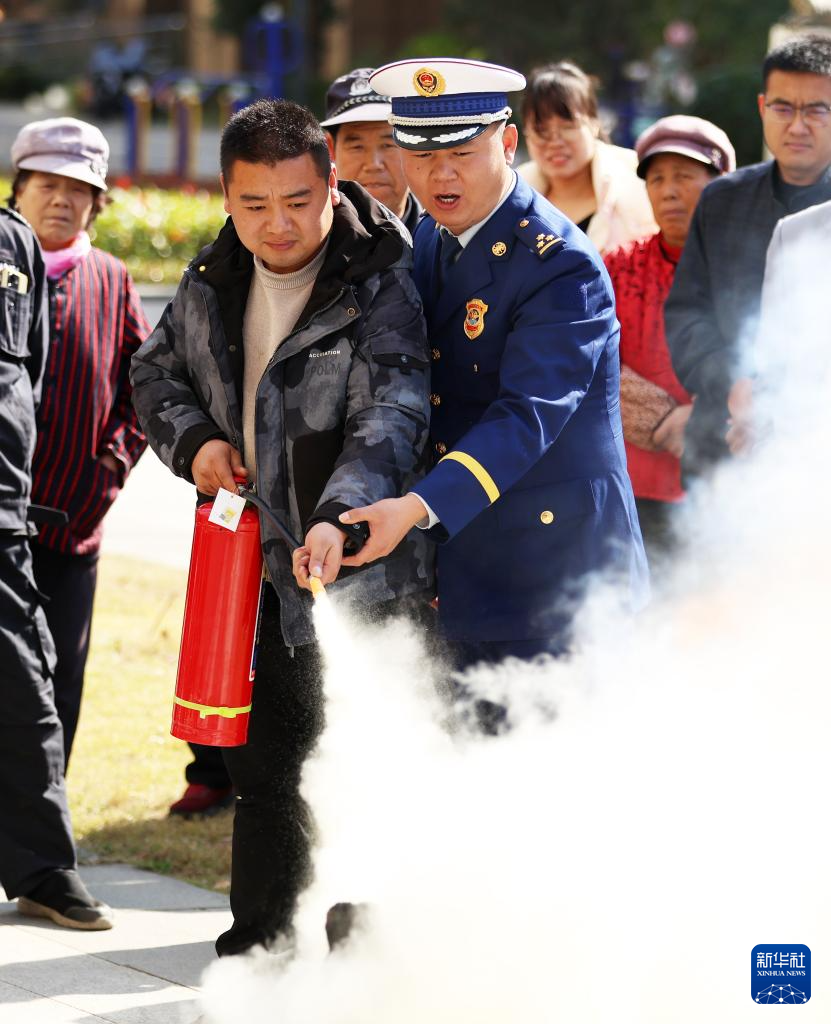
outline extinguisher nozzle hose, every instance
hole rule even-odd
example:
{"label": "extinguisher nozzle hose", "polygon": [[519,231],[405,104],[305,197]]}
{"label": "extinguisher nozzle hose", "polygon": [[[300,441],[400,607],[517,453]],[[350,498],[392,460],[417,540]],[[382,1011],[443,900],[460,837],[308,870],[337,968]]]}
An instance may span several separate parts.
{"label": "extinguisher nozzle hose", "polygon": [[[301,545],[281,520],[276,516],[262,499],[251,490],[240,487],[238,491],[239,495],[255,506],[269,521],[288,545],[292,552],[298,549]],[[309,582],[312,595],[316,599],[326,595],[325,588],[319,578],[310,575]]]}
{"label": "extinguisher nozzle hose", "polygon": [[246,488],[240,488],[238,491],[239,495],[244,498],[256,507],[269,521],[278,533],[287,544],[292,552],[301,546],[299,542],[285,525],[272,511],[264,500],[262,499],[251,490]]}

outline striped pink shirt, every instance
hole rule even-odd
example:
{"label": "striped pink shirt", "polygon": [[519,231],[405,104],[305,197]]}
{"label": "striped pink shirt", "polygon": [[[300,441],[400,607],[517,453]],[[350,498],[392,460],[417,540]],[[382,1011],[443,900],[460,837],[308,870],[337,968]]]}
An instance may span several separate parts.
{"label": "striped pink shirt", "polygon": [[[135,286],[123,262],[94,247],[89,255],[59,279],[49,282],[50,347],[38,419],[38,437],[33,466],[32,502],[64,510],[70,515],[68,527],[40,526],[38,541],[45,546],[64,553],[87,554],[100,548],[102,520],[146,444],[131,403],[129,370],[132,355],[150,332]],[[122,469],[115,474],[99,461],[99,456],[111,451]]]}

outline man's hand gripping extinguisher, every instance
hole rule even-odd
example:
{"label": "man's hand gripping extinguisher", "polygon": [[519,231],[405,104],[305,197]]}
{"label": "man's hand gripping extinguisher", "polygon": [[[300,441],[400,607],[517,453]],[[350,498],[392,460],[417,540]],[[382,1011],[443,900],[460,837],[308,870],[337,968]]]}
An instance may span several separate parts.
{"label": "man's hand gripping extinguisher", "polygon": [[[209,521],[213,503],[206,503],[197,507],[187,590],[171,730],[173,736],[195,743],[214,746],[237,746],[246,743],[255,672],[264,579],[259,519],[256,509],[245,507],[235,532]],[[257,494],[242,487],[238,492],[266,516],[293,552],[300,544]],[[321,582],[315,578],[310,581],[315,598],[324,592]]]}

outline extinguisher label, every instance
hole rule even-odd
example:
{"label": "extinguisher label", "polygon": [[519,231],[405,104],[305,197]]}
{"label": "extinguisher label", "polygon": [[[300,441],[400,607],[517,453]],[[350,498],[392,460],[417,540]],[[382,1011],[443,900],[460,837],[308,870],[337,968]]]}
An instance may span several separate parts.
{"label": "extinguisher label", "polygon": [[219,487],[209,518],[210,522],[236,532],[246,503],[245,498]]}
{"label": "extinguisher label", "polygon": [[256,673],[256,664],[260,638],[260,634],[265,588],[268,582],[268,577],[264,574],[261,580],[256,624],[251,654],[249,673],[249,681],[253,683]]}

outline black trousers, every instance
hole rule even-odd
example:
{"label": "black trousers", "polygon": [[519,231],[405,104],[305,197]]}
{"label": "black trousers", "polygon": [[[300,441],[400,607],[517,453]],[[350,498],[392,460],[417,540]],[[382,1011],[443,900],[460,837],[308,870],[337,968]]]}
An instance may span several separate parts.
{"label": "black trousers", "polygon": [[65,789],[63,735],[54,701],[51,672],[54,662],[54,649],[39,596],[33,580],[31,554],[26,537],[0,532],[0,751],[0,882],[10,898],[27,893],[56,868],[75,868],[75,853]]}
{"label": "black trousers", "polygon": [[[248,739],[243,747],[223,748],[224,760],[236,791],[230,900],[234,921],[232,927],[218,938],[215,949],[220,956],[242,953],[256,945],[267,945],[279,935],[291,936],[291,925],[299,895],[312,882],[313,817],[299,790],[303,765],[324,727],[322,660],[316,643],[291,649],[285,647],[280,630],[279,602],[271,586],[266,588]],[[429,605],[429,595],[425,593],[371,608],[372,619],[379,623],[393,616],[406,616],[417,623],[431,640],[437,616]]]}
{"label": "black trousers", "polygon": [[97,580],[98,554],[78,555],[59,553],[34,542],[32,546],[35,579],[38,589],[49,599],[45,604],[46,617],[55,643],[57,658],[53,681],[56,707],[64,731],[65,764],[68,764],[78,723],[89,644],[94,599]]}
{"label": "black trousers", "polygon": [[225,789],[231,786],[231,782],[223,755],[223,748],[189,743],[190,748],[193,755],[193,761],[185,767],[185,780],[190,784],[198,784],[207,786],[213,789]]}
{"label": "black trousers", "polygon": [[234,920],[232,927],[218,938],[215,949],[220,956],[241,953],[254,946],[270,944],[279,934],[288,934],[299,895],[311,880],[311,847],[314,829],[310,811],[299,791],[302,766],[324,726],[321,661],[316,644],[287,649],[280,631],[279,602],[271,586],[266,588],[248,739],[245,746],[223,749],[224,759],[237,794],[234,819],[230,902]]}
{"label": "black trousers", "polygon": [[[568,649],[566,641],[559,636],[552,639],[540,638],[500,641],[445,639],[441,651],[448,673],[461,673],[476,665],[497,665],[509,657],[521,660],[531,660],[542,655],[561,657]],[[453,704],[455,718],[467,728],[491,736],[501,735],[511,729],[511,722],[506,707],[491,701],[474,697],[463,680],[452,679],[449,689],[449,697]]]}

